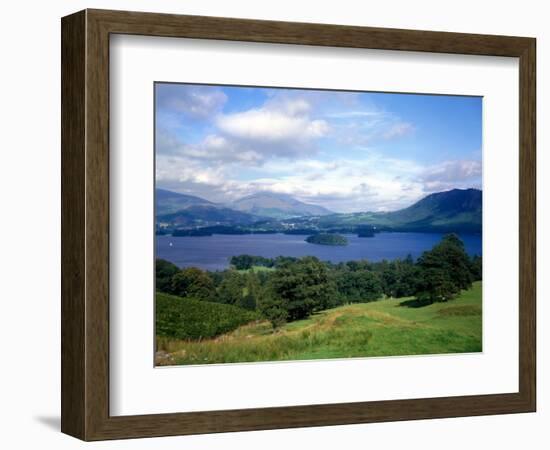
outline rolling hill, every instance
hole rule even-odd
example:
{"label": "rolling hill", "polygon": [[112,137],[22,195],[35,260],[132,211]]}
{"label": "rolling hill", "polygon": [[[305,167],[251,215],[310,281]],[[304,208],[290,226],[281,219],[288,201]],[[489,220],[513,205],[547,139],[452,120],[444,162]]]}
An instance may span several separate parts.
{"label": "rolling hill", "polygon": [[255,215],[279,219],[286,219],[294,217],[325,215],[332,214],[332,212],[321,206],[304,203],[288,195],[263,191],[244,197],[229,204],[228,207],[240,211],[250,213]]}

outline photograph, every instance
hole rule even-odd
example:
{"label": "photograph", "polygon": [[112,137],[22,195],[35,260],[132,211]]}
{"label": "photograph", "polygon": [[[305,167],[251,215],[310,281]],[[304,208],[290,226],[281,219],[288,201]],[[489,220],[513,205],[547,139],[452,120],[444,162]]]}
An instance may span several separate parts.
{"label": "photograph", "polygon": [[154,85],[155,229],[155,289],[155,366],[170,366],[475,353],[482,352],[482,134],[483,98],[478,96],[334,90],[308,88],[216,85],[156,81]]}

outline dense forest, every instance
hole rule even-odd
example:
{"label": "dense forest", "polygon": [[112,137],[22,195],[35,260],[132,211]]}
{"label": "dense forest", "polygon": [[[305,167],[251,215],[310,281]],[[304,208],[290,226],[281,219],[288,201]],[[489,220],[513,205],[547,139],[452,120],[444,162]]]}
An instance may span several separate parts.
{"label": "dense forest", "polygon": [[[424,252],[415,262],[411,256],[390,261],[372,262],[364,260],[334,264],[311,257],[294,258],[290,257],[267,258],[251,255],[239,255],[231,259],[231,268],[225,271],[209,272],[193,267],[181,269],[166,260],[156,259],[156,290],[161,294],[163,317],[157,316],[157,334],[181,338],[191,337],[174,330],[182,325],[169,316],[171,310],[177,311],[177,302],[188,300],[194,303],[188,307],[196,311],[197,302],[202,302],[219,315],[223,310],[212,304],[228,305],[236,308],[225,312],[245,319],[235,319],[238,324],[249,318],[267,319],[275,329],[286,323],[307,318],[316,312],[347,304],[371,302],[387,298],[412,297],[405,306],[421,306],[452,300],[463,290],[469,289],[473,282],[482,279],[482,262],[479,256],[469,257],[460,238],[454,234],[448,234],[432,250]],[[250,315],[236,313],[249,310]],[[157,310],[159,310],[159,295],[157,295]]]}

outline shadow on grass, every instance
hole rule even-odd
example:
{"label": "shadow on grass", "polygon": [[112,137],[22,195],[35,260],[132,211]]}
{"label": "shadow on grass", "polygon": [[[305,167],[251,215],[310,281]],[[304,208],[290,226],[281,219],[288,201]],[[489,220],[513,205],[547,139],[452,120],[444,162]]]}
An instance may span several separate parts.
{"label": "shadow on grass", "polygon": [[431,300],[427,299],[423,299],[413,298],[415,299],[406,300],[399,303],[398,306],[402,307],[417,308],[428,306],[434,303]]}

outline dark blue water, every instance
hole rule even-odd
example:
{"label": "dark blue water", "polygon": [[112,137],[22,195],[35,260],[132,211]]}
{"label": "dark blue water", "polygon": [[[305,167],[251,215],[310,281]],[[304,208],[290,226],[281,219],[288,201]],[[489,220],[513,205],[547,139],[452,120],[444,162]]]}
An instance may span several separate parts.
{"label": "dark blue water", "polygon": [[[381,232],[370,238],[359,238],[355,235],[345,235],[350,243],[346,246],[328,246],[305,243],[306,236],[296,236],[280,234],[259,235],[218,235],[199,237],[186,237],[156,236],[156,257],[168,260],[181,267],[195,266],[207,270],[222,270],[229,267],[229,257],[243,254],[247,254],[272,258],[279,256],[299,257],[309,255],[332,263],[364,259],[375,262],[385,259],[405,258],[409,253],[416,258],[439,242],[443,235],[438,233]],[[481,234],[465,234],[460,236],[464,243],[469,255],[482,254]]]}

